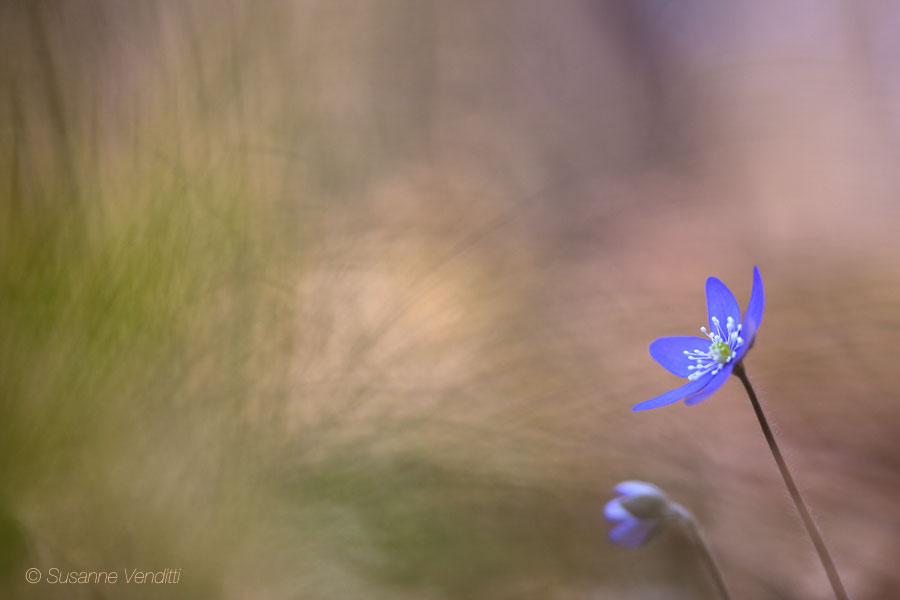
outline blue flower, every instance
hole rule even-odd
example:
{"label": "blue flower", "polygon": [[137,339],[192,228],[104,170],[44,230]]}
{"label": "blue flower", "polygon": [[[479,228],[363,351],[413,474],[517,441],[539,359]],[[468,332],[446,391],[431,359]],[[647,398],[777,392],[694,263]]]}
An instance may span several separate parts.
{"label": "blue flower", "polygon": [[713,277],[707,278],[706,287],[709,327],[700,327],[706,338],[685,336],[659,338],[650,345],[650,355],[671,373],[689,379],[688,383],[652,399],[637,404],[632,410],[637,411],[660,407],[685,399],[685,404],[694,405],[704,400],[721,387],[752,345],[763,315],[764,307],[764,289],[758,268],[754,267],[753,284],[750,301],[742,320],[737,302],[733,294],[719,279]]}
{"label": "blue flower", "polygon": [[605,506],[604,512],[607,520],[616,525],[611,531],[609,535],[611,541],[620,545],[634,548],[643,544],[653,536],[666,522],[675,518],[688,518],[688,514],[681,506],[670,501],[660,489],[652,484],[640,481],[625,481],[617,485],[614,489],[620,496],[609,501]]}

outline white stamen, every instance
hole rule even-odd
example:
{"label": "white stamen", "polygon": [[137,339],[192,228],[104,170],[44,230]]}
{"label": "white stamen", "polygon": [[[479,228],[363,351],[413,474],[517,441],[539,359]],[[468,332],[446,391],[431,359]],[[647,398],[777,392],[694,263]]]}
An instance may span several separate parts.
{"label": "white stamen", "polygon": [[734,318],[730,316],[726,318],[725,332],[722,330],[719,319],[714,316],[710,319],[712,326],[716,329],[715,333],[710,331],[704,326],[700,327],[701,332],[710,339],[711,343],[707,350],[695,349],[691,351],[684,350],[685,357],[697,364],[687,366],[688,370],[693,372],[688,376],[689,380],[694,381],[708,374],[715,375],[722,369],[724,365],[732,361],[738,348],[744,344],[744,340],[740,335],[742,324],[736,323]]}

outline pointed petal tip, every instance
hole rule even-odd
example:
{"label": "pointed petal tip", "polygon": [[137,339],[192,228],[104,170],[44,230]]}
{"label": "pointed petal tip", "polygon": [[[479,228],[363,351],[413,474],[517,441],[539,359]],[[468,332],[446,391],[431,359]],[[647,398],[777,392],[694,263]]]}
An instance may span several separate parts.
{"label": "pointed petal tip", "polygon": [[631,408],[631,412],[641,412],[668,405],[676,402],[679,400],[674,400],[661,404],[655,400],[658,399],[653,399],[638,403]]}
{"label": "pointed petal tip", "polygon": [[760,291],[763,292],[763,284],[760,270],[759,270],[758,266],[754,266],[753,275],[753,289],[759,287]]}
{"label": "pointed petal tip", "polygon": [[668,391],[652,399],[639,403],[632,408],[633,412],[651,409],[660,407],[675,403],[682,399],[699,391],[706,386],[711,377],[705,376],[693,381],[689,381],[685,384],[677,388]]}
{"label": "pointed petal tip", "polygon": [[746,309],[742,323],[744,330],[743,334],[747,345],[742,354],[746,352],[752,344],[755,336],[761,324],[765,308],[765,292],[759,268],[755,266],[750,300]]}

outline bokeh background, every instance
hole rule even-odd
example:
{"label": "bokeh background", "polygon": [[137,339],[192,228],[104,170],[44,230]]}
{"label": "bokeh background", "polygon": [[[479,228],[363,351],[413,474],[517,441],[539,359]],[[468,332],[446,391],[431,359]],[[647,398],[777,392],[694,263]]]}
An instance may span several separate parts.
{"label": "bokeh background", "polygon": [[[736,379],[702,405],[632,413],[630,407],[680,383],[649,358],[646,346],[657,336],[689,334],[705,322],[704,279],[717,274],[746,306],[754,264],[760,266],[767,289],[767,316],[746,364],[853,599],[900,598],[900,406],[897,392],[900,289],[900,4],[888,0],[783,2],[382,0],[125,2],[25,0],[0,4],[0,591],[5,598],[130,599],[712,599],[715,592],[683,534],[672,528],[638,551],[611,546],[601,509],[620,479],[652,480],[697,514],[736,598],[824,598],[830,590]],[[70,570],[183,569],[178,585],[27,585],[25,568]]]}

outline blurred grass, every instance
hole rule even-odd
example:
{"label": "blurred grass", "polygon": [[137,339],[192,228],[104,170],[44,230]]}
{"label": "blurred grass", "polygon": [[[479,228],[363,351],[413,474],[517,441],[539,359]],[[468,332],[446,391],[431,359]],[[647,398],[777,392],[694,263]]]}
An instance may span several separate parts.
{"label": "blurred grass", "polygon": [[[413,422],[401,418],[375,430],[370,417],[344,423],[356,406],[374,406],[366,384],[329,399],[289,390],[292,370],[315,371],[317,347],[295,351],[295,339],[329,339],[329,321],[301,321],[302,314],[322,314],[321,298],[310,297],[314,310],[293,304],[303,299],[294,289],[307,259],[309,223],[291,224],[299,213],[276,200],[286,175],[266,167],[272,179],[266,182],[245,151],[245,130],[238,129],[231,146],[219,147],[221,118],[207,114],[211,90],[199,83],[195,103],[171,113],[168,99],[108,142],[88,118],[98,90],[70,79],[74,69],[59,42],[59,5],[45,3],[5,9],[31,34],[10,43],[17,56],[31,60],[40,76],[21,87],[8,64],[5,130],[13,141],[4,157],[0,282],[0,383],[4,417],[0,423],[0,564],[4,593],[16,597],[118,598],[313,597],[481,596],[499,593],[525,573],[558,572],[584,562],[554,531],[561,524],[572,534],[584,508],[568,506],[549,489],[504,483],[502,455],[486,462],[482,475],[469,458],[448,462]],[[132,586],[25,586],[21,575],[28,566],[75,570],[183,568],[183,582],[161,591]],[[388,331],[380,325],[339,350],[336,378],[351,377],[370,363],[371,347]],[[295,425],[292,404],[325,403]],[[334,188],[327,171],[341,170],[324,155],[322,189]],[[382,438],[410,434],[421,440],[384,445]],[[211,47],[198,43],[195,65],[210,69],[202,55]],[[306,201],[303,219],[318,219],[315,202]],[[591,528],[590,541],[604,534]]]}
{"label": "blurred grass", "polygon": [[[283,300],[268,288],[284,261],[287,229],[273,226],[266,205],[247,184],[247,166],[238,154],[214,166],[183,158],[178,123],[159,124],[160,113],[129,133],[148,144],[131,156],[121,156],[121,141],[106,147],[83,117],[91,102],[90,85],[66,88],[58,63],[71,57],[58,53],[57,5],[34,3],[4,10],[31,34],[15,55],[35,67],[39,78],[10,89],[4,131],[14,137],[5,154],[0,243],[0,300],[3,335],[0,350],[0,384],[4,418],[0,422],[0,509],[3,579],[7,597],[147,597],[147,589],[24,586],[21,573],[30,565],[76,570],[177,567],[189,575],[165,593],[166,597],[215,597],[223,595],[223,573],[234,561],[233,548],[262,521],[254,509],[265,496],[258,486],[267,445],[265,413],[249,415],[251,397],[259,404],[282,396],[287,357],[271,360],[291,337],[272,317]],[[7,63],[5,84],[19,81]],[[261,377],[258,360],[270,361]]]}
{"label": "blurred grass", "polygon": [[[626,478],[650,478],[698,513],[722,555],[726,575],[747,598],[815,594],[819,583],[754,425],[738,394],[727,387],[703,407],[633,417],[627,409],[673,382],[645,356],[654,336],[683,334],[702,321],[702,280],[720,274],[745,302],[751,264],[761,262],[771,301],[751,370],[767,388],[811,503],[829,515],[837,554],[875,598],[894,590],[891,485],[878,482],[896,466],[889,349],[896,334],[896,255],[872,242],[891,215],[840,220],[843,197],[815,195],[816,210],[780,199],[811,184],[780,172],[766,180],[764,140],[722,151],[716,123],[727,133],[728,117],[687,130],[698,101],[666,102],[667,82],[692,65],[662,61],[646,28],[658,15],[625,2],[548,8],[538,3],[464,3],[461,9],[415,1],[265,4],[194,1],[189,3],[13,2],[0,5],[0,183],[0,596],[16,598],[600,598],[697,597],[707,583],[680,536],[668,533],[637,554],[609,546],[601,511],[613,483]],[[79,570],[181,567],[183,583],[165,588],[25,585],[22,574],[30,566]],[[878,560],[853,560],[858,531],[864,531]],[[834,223],[858,225],[866,240],[836,236]],[[866,492],[848,505],[844,487],[865,484]],[[845,397],[867,398],[857,417]],[[847,164],[818,147],[823,164]]]}
{"label": "blurred grass", "polygon": [[[112,561],[159,563],[182,562],[207,575],[174,592],[190,598],[197,587],[218,587],[212,565],[223,558],[214,550],[238,539],[247,521],[228,514],[243,507],[255,476],[253,458],[260,450],[247,425],[247,398],[260,394],[249,349],[256,339],[276,340],[284,335],[259,313],[271,309],[272,299],[261,277],[271,271],[270,250],[260,242],[254,219],[260,205],[236,184],[195,192],[167,169],[157,168],[130,175],[113,194],[82,194],[78,203],[67,204],[73,194],[51,193],[48,198],[12,197],[6,187],[0,278],[3,330],[0,376],[4,406],[0,469],[7,509],[27,533],[30,559],[85,569]],[[271,363],[266,375],[277,379],[287,363]],[[234,525],[221,527],[223,517]]]}

